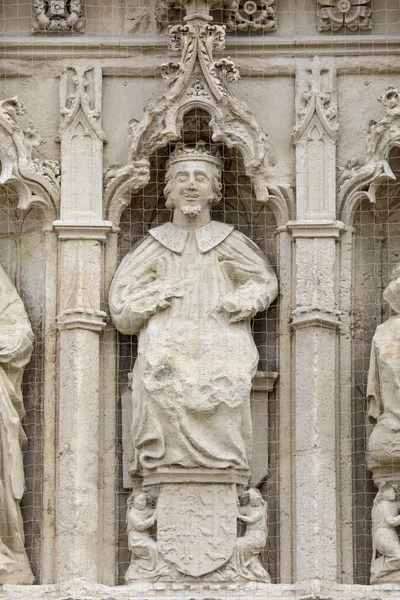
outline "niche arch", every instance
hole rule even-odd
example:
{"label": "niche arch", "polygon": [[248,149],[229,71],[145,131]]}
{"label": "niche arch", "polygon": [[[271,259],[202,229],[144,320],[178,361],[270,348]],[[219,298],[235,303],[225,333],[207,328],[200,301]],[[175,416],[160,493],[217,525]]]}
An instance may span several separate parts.
{"label": "niche arch", "polygon": [[[221,145],[220,151],[224,159],[223,188],[223,200],[212,210],[212,218],[232,224],[240,231],[252,239],[267,254],[276,271],[279,263],[279,246],[276,234],[277,225],[276,217],[271,204],[258,202],[249,177],[246,175],[242,157],[236,148],[231,149]],[[163,195],[165,167],[169,154],[173,151],[174,143],[160,150],[150,160],[150,176],[148,184],[140,190],[134,192],[131,196],[129,205],[122,211],[119,223],[119,250],[118,263],[128,251],[146,235],[148,230],[171,219],[171,211],[165,208],[165,200]],[[259,371],[268,372],[278,372],[278,323],[279,303],[275,302],[268,310],[268,315],[264,313],[257,316],[253,322],[253,333],[260,354]],[[130,421],[129,405],[131,401],[129,387],[129,374],[132,370],[137,352],[137,338],[118,334],[119,375],[118,382],[120,405],[117,415],[120,442],[124,448],[123,437],[129,435],[130,426],[126,426],[126,420]],[[268,494],[271,499],[270,529],[273,533],[265,558],[274,577],[277,578],[277,549],[272,542],[277,538],[278,517],[273,504],[277,497],[278,477],[277,458],[274,452],[276,445],[270,444],[268,461],[262,479],[269,473]],[[186,125],[181,136],[188,143],[194,142],[198,129],[194,123],[201,119],[202,140],[209,141],[209,133],[205,122],[210,120],[206,113],[192,110],[186,113]],[[123,574],[127,567],[128,553],[124,537],[125,529],[124,521],[121,521],[119,532],[118,565],[120,569],[119,582],[123,583]],[[123,482],[118,492],[120,510],[123,510],[132,485],[125,476],[127,468],[122,459]],[[272,408],[269,417],[269,429],[276,429],[278,417],[276,411],[277,399],[275,391],[269,401]],[[261,425],[255,435],[262,435]],[[256,482],[262,486],[268,485],[260,480]],[[262,462],[262,457],[258,455],[255,459]],[[258,465],[259,474],[262,465]]]}
{"label": "niche arch", "polygon": [[[206,141],[219,145],[223,150],[225,165],[224,183],[225,187],[224,203],[217,207],[214,218],[230,221],[264,248],[277,269],[284,302],[279,301],[268,313],[270,324],[265,318],[256,324],[259,347],[264,345],[263,368],[276,369],[276,364],[281,364],[282,375],[268,406],[271,410],[270,425],[275,437],[271,442],[279,440],[278,423],[279,389],[290,389],[289,357],[286,350],[290,345],[290,332],[289,323],[291,311],[291,281],[290,238],[285,226],[289,220],[294,218],[294,203],[292,191],[288,185],[277,181],[274,168],[275,158],[267,135],[262,130],[246,104],[242,103],[230,92],[229,85],[237,81],[239,74],[233,62],[228,58],[214,60],[212,52],[224,49],[224,27],[206,22],[187,22],[183,25],[178,25],[170,30],[171,50],[181,53],[180,62],[170,62],[162,66],[162,75],[166,83],[166,92],[146,109],[141,122],[131,121],[129,125],[129,157],[126,165],[109,167],[105,175],[104,218],[113,223],[114,233],[107,239],[106,260],[108,266],[107,287],[111,282],[112,277],[123,254],[146,233],[150,225],[158,225],[170,218],[170,212],[165,210],[162,192],[166,160],[174,144],[182,139],[189,141],[187,123],[190,118],[208,116]],[[271,453],[269,490],[271,522],[268,553],[268,564],[273,581],[278,581],[279,563],[278,523],[279,519],[279,494],[278,490],[279,470],[277,454],[279,443],[271,443],[275,454]],[[127,376],[134,359],[135,343],[118,335],[110,328],[106,334],[109,348],[115,346],[115,356],[108,349],[107,364],[116,364],[114,381],[115,397],[122,400],[128,386]],[[118,582],[122,583],[128,560],[123,519],[122,526],[117,533],[117,567],[119,571]],[[124,514],[126,493],[120,485],[125,473],[122,467],[120,481],[115,482],[118,499],[117,514]],[[121,405],[115,407],[117,436],[122,439],[125,424],[123,399]],[[259,225],[249,222],[248,214],[258,215]],[[273,349],[273,358],[267,361],[267,350],[270,345]],[[273,326],[262,342],[263,331],[273,322]],[[236,173],[237,181],[231,180],[228,173]],[[282,324],[284,331],[278,333],[277,322]],[[198,130],[195,126],[195,141]]]}
{"label": "niche arch", "polygon": [[349,161],[341,173],[339,195],[339,217],[346,225],[341,241],[340,293],[342,332],[340,347],[343,367],[341,393],[343,404],[347,403],[348,436],[351,440],[353,481],[352,485],[354,569],[354,584],[369,584],[372,549],[371,528],[371,513],[372,503],[377,491],[366,465],[366,449],[369,432],[366,390],[372,338],[378,325],[388,318],[388,307],[381,296],[390,276],[391,271],[400,247],[400,178],[399,162],[400,150],[400,99],[398,90],[391,85],[379,99],[386,111],[386,115],[377,122],[371,123],[367,141],[366,163],[355,160]]}
{"label": "niche arch", "polygon": [[33,157],[36,148],[42,141],[36,129],[28,122],[22,131],[20,121],[28,111],[18,97],[0,101],[0,262],[14,284],[22,300],[31,323],[35,338],[32,358],[24,370],[23,395],[26,414],[23,424],[27,438],[27,446],[24,452],[25,480],[26,491],[21,502],[25,534],[25,546],[37,583],[50,581],[53,574],[45,573],[46,553],[53,554],[54,525],[52,516],[55,498],[55,401],[56,397],[54,363],[56,348],[55,318],[57,279],[57,262],[53,259],[57,254],[57,239],[52,230],[52,222],[58,218],[60,197],[59,166],[55,161],[42,161]]}

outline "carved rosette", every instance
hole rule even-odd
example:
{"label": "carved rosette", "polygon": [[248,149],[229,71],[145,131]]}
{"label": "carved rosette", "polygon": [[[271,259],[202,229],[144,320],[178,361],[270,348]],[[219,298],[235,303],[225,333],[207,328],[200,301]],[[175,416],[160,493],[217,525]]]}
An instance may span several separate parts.
{"label": "carved rosette", "polygon": [[245,31],[266,33],[277,29],[276,8],[276,0],[228,0],[228,7],[224,11],[224,21],[227,27],[227,31],[234,33]]}
{"label": "carved rosette", "polygon": [[372,10],[370,7],[370,0],[318,0],[318,4],[319,8],[317,12],[318,27],[318,31],[337,31],[345,26],[351,31],[368,30],[372,29]]}
{"label": "carved rosette", "polygon": [[[277,30],[276,0],[214,0],[213,4],[217,5],[219,19],[222,12],[222,19],[225,25],[228,34],[236,34],[253,32],[264,33]],[[183,0],[158,0],[156,7],[156,18],[159,31],[164,31],[168,22],[173,22],[178,20],[180,11],[188,4]]]}
{"label": "carved rosette", "polygon": [[83,16],[82,0],[33,0],[33,6],[34,16],[32,24],[33,32],[38,33],[46,32],[47,33],[72,31],[82,33],[85,31],[85,20]]}

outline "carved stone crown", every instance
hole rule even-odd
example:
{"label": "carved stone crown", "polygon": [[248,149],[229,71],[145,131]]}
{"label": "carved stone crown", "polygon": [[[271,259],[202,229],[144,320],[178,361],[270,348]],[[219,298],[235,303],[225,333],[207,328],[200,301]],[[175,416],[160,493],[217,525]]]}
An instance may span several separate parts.
{"label": "carved stone crown", "polygon": [[206,161],[218,166],[221,170],[223,166],[222,158],[217,147],[208,145],[208,149],[205,141],[199,141],[193,146],[185,146],[181,141],[177,144],[173,152],[167,162],[167,168],[178,162],[190,160],[197,161]]}

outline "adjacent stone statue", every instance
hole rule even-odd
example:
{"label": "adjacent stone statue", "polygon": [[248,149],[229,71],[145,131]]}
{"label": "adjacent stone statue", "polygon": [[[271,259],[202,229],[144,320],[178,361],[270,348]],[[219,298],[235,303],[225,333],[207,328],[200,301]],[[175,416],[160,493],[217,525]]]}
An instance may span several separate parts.
{"label": "adjacent stone statue", "polygon": [[22,427],[24,412],[21,384],[24,368],[31,358],[33,333],[21,299],[2,267],[0,265],[0,583],[27,584],[33,583],[34,579],[25,550],[23,524],[20,508],[20,501],[24,492],[23,450],[26,440]]}
{"label": "adjacent stone statue", "polygon": [[268,533],[267,517],[268,513],[267,504],[263,499],[258,489],[251,489],[241,496],[241,505],[239,513],[239,520],[246,524],[245,536],[238,538],[236,548],[230,562],[237,574],[244,579],[254,580],[259,581],[270,582],[270,576],[260,563],[259,556],[266,545]]}
{"label": "adjacent stone statue", "polygon": [[[138,335],[138,355],[132,375],[133,422],[132,435],[135,451],[130,473],[142,476],[144,486],[158,485],[159,494],[157,505],[157,538],[159,551],[174,571],[186,577],[203,577],[227,564],[236,547],[237,485],[247,485],[252,447],[252,427],[250,411],[250,395],[252,380],[257,368],[258,354],[250,329],[250,318],[265,310],[276,297],[278,289],[276,276],[266,257],[252,241],[229,225],[211,220],[210,207],[221,200],[221,158],[200,142],[191,148],[178,144],[167,164],[165,195],[167,207],[173,209],[173,221],[150,230],[148,236],[124,258],[113,280],[110,292],[110,309],[114,325],[121,333]],[[242,515],[250,524],[236,561],[247,579],[266,581],[265,571],[255,562],[265,535],[263,506],[257,500],[253,515]]]}
{"label": "adjacent stone statue", "polygon": [[230,225],[210,220],[210,206],[221,200],[221,161],[199,144],[194,148],[178,146],[168,162],[165,193],[168,207],[174,209],[173,222],[152,229],[142,243],[124,258],[113,280],[110,292],[110,309],[114,325],[121,333],[139,335],[138,356],[134,368],[132,381],[134,414],[132,433],[137,454],[131,471],[142,473],[163,467],[178,466],[185,468],[236,469],[248,477],[252,440],[250,401],[251,382],[257,368],[258,354],[250,329],[250,318],[267,308],[277,295],[277,278],[267,259],[253,242]]}
{"label": "adjacent stone statue", "polygon": [[400,313],[400,269],[400,265],[394,269],[392,278],[383,295],[384,299],[388,302],[394,314],[385,322],[378,326],[372,342],[367,391],[369,399],[369,420],[374,426],[368,442],[368,466],[372,470],[374,479],[377,484],[400,477]]}
{"label": "adjacent stone statue", "polygon": [[151,529],[154,525],[156,520],[156,511],[154,506],[154,502],[149,495],[143,492],[139,492],[131,495],[128,500],[127,523],[128,541],[128,545],[131,555],[131,564],[127,571],[125,578],[127,582],[144,579],[161,574],[165,568],[165,563],[160,559],[156,541],[151,535]]}
{"label": "adjacent stone statue", "polygon": [[400,582],[400,543],[395,528],[400,526],[400,503],[396,496],[396,487],[389,483],[385,483],[379,491],[374,501],[372,512],[372,529],[373,551],[371,566],[371,583],[386,582]]}

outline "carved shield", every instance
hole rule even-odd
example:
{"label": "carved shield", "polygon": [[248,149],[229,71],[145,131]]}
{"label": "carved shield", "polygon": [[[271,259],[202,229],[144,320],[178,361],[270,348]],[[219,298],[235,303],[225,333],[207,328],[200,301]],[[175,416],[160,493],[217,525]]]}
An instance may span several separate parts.
{"label": "carved shield", "polygon": [[176,483],[162,485],[157,505],[157,535],[158,549],[166,560],[174,563],[181,572],[191,576],[198,577],[218,569],[228,561],[232,554],[236,543],[237,533],[237,500],[236,485],[231,483]]}

